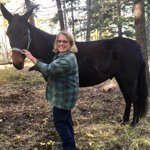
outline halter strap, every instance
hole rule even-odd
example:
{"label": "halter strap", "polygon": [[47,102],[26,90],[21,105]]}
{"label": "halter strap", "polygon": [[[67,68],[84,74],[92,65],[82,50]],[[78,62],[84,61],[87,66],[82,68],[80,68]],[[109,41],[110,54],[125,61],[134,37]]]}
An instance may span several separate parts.
{"label": "halter strap", "polygon": [[22,53],[22,50],[18,48],[14,47],[13,49],[12,47],[12,51],[17,51]]}
{"label": "halter strap", "polygon": [[[30,31],[28,28],[28,44],[26,50],[28,50],[31,42]],[[14,48],[13,46],[12,51],[17,51],[22,53],[22,49],[15,47]]]}
{"label": "halter strap", "polygon": [[27,49],[28,51],[31,41],[30,30],[28,28],[28,42]]}

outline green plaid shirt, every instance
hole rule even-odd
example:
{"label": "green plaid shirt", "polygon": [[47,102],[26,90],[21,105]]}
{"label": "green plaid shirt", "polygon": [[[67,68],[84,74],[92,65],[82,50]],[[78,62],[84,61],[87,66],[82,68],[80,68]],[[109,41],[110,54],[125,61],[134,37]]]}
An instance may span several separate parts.
{"label": "green plaid shirt", "polygon": [[35,66],[39,72],[40,71],[47,79],[46,96],[48,103],[49,103],[53,106],[63,109],[69,110],[73,108],[75,106],[78,95],[79,87],[78,67],[77,60],[75,54],[73,53],[69,50],[67,50],[67,51],[63,53],[56,53],[51,63],[50,64],[46,64],[38,60],[36,65]]}

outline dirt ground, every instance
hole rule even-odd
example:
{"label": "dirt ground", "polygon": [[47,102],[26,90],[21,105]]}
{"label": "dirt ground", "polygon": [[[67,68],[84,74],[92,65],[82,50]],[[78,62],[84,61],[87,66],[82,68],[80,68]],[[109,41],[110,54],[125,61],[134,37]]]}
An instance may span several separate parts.
{"label": "dirt ground", "polygon": [[[46,102],[45,95],[45,88],[46,84],[42,82],[37,82],[28,86],[16,84],[13,89],[7,86],[3,85],[0,88],[0,149],[3,150],[48,150],[52,149],[51,144],[55,141],[60,141],[60,140],[53,125],[52,107]],[[83,127],[87,127],[92,124],[98,124],[102,123],[115,125],[117,121],[121,119],[124,111],[124,102],[123,97],[117,85],[108,81],[96,86],[85,88],[80,88],[78,100],[75,108],[73,109],[72,114],[74,124],[75,134],[75,138],[77,142],[77,146],[78,150],[85,149],[85,150],[89,148],[83,148],[84,144],[80,137],[83,136],[84,141],[84,136],[81,129]],[[146,119],[150,122],[149,114]],[[111,146],[107,149],[113,149]],[[121,148],[113,148],[116,149],[123,149]]]}

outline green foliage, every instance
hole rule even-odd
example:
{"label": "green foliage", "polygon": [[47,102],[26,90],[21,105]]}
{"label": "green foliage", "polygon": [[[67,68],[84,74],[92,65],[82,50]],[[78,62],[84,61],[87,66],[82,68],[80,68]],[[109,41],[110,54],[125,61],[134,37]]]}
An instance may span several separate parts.
{"label": "green foliage", "polygon": [[[93,3],[92,14],[92,25],[91,29],[94,30],[95,30],[95,28],[99,29],[99,25],[102,24],[103,36],[104,40],[106,38],[110,38],[116,36],[117,36],[118,31],[117,30],[117,25],[122,27],[123,35],[127,37],[134,38],[134,34],[133,29],[134,20],[131,9],[132,9],[133,6],[132,3],[126,3],[128,4],[126,7],[126,4],[122,4],[121,11],[122,15],[119,17],[118,17],[116,5],[116,2],[112,1],[109,2],[107,1],[103,3],[104,7],[101,7],[101,1],[97,0],[97,3],[95,1],[95,6]],[[128,28],[131,28],[130,32],[129,32]],[[98,2],[99,5],[97,5]],[[129,15],[130,13],[130,17]]]}
{"label": "green foliage", "polygon": [[[117,0],[116,1],[112,0],[102,0],[104,1],[98,0],[91,0],[91,16],[92,14],[91,23],[91,39],[99,39],[100,25],[102,25],[102,35],[103,39],[110,38],[117,36],[118,36],[118,26],[122,27],[122,36],[130,38],[135,39],[134,19],[133,11],[134,1],[120,1],[121,16],[118,15],[117,2]],[[81,4],[81,0],[67,0],[65,4],[66,6],[66,12],[68,27],[72,29],[72,23],[73,21],[71,17],[71,12],[73,8],[74,14],[75,34],[76,38],[80,38],[79,37],[83,39],[86,36],[82,36],[83,34],[85,35],[86,34],[87,26],[87,8],[86,3],[80,7],[77,7]],[[73,7],[71,7],[71,2],[73,5]],[[55,21],[55,20],[56,19],[52,20]]]}
{"label": "green foliage", "polygon": [[0,69],[0,86],[4,86],[10,88],[15,88],[17,86],[28,86],[35,85],[40,83],[44,83],[44,80],[42,76],[40,75],[42,74],[37,73],[37,74],[33,79],[32,76],[34,76],[36,72],[31,72],[29,73],[28,71],[24,72],[24,73],[14,69],[9,69],[9,67],[5,67],[2,69]]}

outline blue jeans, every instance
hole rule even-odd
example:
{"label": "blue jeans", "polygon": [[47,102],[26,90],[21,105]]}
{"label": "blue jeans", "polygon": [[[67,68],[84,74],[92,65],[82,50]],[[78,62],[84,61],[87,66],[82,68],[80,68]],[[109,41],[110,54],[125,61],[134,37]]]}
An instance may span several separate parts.
{"label": "blue jeans", "polygon": [[53,108],[53,113],[54,125],[61,139],[63,146],[63,150],[76,150],[75,142],[74,138],[74,134],[73,125],[71,114],[71,110],[66,110],[54,107]]}

